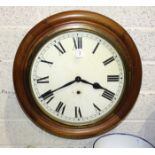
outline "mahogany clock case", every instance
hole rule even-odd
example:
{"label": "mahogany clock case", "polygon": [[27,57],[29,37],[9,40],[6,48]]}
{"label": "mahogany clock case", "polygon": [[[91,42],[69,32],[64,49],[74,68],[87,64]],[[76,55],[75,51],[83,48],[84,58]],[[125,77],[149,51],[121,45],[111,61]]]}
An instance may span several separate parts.
{"label": "mahogany clock case", "polygon": [[[117,125],[129,112],[133,106],[136,100],[140,90],[142,74],[142,69],[140,57],[136,47],[133,41],[127,32],[118,24],[114,21],[102,15],[88,11],[76,10],[74,11],[69,11],[56,14],[45,19],[39,23],[29,31],[22,41],[19,47],[14,61],[13,76],[14,85],[16,94],[18,98],[20,104],[22,108],[32,121],[40,127],[45,130],[53,134],[64,137],[69,138],[85,138],[101,134],[111,129]],[[126,83],[123,94],[117,106],[104,118],[94,123],[87,125],[77,126],[73,126],[61,123],[53,119],[48,116],[38,107],[34,98],[32,94],[29,81],[29,77],[31,65],[34,58],[38,50],[48,39],[53,37],[63,32],[68,31],[73,31],[75,30],[81,30],[85,31],[92,32],[104,38],[114,46],[117,50],[123,61],[125,68],[125,72],[126,74],[125,79]]]}

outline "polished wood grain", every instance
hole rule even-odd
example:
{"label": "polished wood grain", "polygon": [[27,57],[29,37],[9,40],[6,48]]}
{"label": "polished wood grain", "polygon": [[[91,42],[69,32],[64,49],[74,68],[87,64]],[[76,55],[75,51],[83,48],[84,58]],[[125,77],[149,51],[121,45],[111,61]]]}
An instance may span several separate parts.
{"label": "polished wood grain", "polygon": [[[127,32],[118,24],[112,20],[102,15],[93,12],[77,10],[78,11],[71,11],[59,13],[49,17],[45,19],[31,29],[24,38],[21,43],[19,47],[14,61],[13,74],[13,78],[15,90],[20,104],[23,109],[30,119],[40,127],[45,130],[53,134],[64,137],[71,138],[85,138],[101,134],[108,131],[114,127],[129,113],[133,106],[136,100],[141,86],[142,70],[140,58],[136,47],[133,41]],[[106,117],[99,121],[89,125],[81,126],[73,126],[62,124],[54,120],[49,117],[37,106],[30,90],[29,77],[31,64],[39,48],[52,36],[54,36],[64,31],[72,31],[75,29],[83,29],[94,32],[102,37],[106,38],[118,51],[125,65],[126,79],[126,84],[123,95],[117,107]]]}

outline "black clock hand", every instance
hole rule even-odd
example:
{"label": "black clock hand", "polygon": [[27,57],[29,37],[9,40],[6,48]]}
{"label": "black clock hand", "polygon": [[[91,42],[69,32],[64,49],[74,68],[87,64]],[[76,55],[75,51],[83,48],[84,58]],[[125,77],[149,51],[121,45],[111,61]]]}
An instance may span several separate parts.
{"label": "black clock hand", "polygon": [[83,79],[80,78],[82,77],[76,77],[78,78],[78,82],[82,82],[93,86],[94,89],[101,89],[106,90],[106,88],[102,87],[99,83],[95,82],[96,83],[90,83],[90,82]]}
{"label": "black clock hand", "polygon": [[55,92],[70,85],[76,82],[82,82],[93,86],[94,89],[101,89],[106,90],[106,89],[102,87],[99,83],[95,82],[96,83],[91,83],[83,79],[80,79],[82,78],[78,76],[74,79],[76,80],[71,81],[60,87],[52,91],[53,94]]}
{"label": "black clock hand", "polygon": [[52,91],[52,93],[57,91],[70,85],[76,82],[76,80],[72,80],[74,81],[71,81],[60,87]]}
{"label": "black clock hand", "polygon": [[70,85],[76,82],[80,82],[81,81],[81,77],[78,76],[74,79],[76,80],[71,81],[60,87],[52,91],[52,93],[57,91]]}
{"label": "black clock hand", "polygon": [[106,90],[106,88],[102,87],[99,83],[95,82],[94,84],[93,82],[93,88],[97,89],[101,89]]}

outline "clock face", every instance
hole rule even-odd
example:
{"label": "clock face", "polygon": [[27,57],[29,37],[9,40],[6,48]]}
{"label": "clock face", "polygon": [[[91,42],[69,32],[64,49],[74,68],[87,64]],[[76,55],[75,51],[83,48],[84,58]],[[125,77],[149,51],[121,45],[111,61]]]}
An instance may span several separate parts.
{"label": "clock face", "polygon": [[36,55],[31,65],[30,80],[31,90],[36,102],[41,109],[50,117],[60,122],[65,124],[76,125],[84,125],[89,124],[95,122],[104,117],[116,106],[122,94],[125,83],[125,74],[123,62],[117,51],[108,41],[101,37],[91,32],[76,30],[78,31],[74,31],[64,32],[50,39],[42,45],[42,47],[38,50]]}

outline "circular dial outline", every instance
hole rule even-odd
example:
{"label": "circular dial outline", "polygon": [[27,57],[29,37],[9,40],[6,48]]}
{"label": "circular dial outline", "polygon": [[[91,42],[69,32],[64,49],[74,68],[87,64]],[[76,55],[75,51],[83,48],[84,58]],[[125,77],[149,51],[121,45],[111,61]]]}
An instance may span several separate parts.
{"label": "circular dial outline", "polygon": [[[95,54],[97,49],[99,44],[103,45],[103,44],[107,46],[104,46],[110,49],[108,50],[112,53],[111,54],[113,53],[113,57],[115,57],[115,61],[122,67],[122,69],[124,72],[121,78],[118,79],[122,81],[118,84],[120,85],[120,83],[123,85],[121,89],[121,92],[119,92],[119,97],[115,96],[112,96],[113,94],[113,92],[108,90],[109,89],[104,90],[105,94],[104,92],[107,101],[108,94],[106,93],[111,93],[111,95],[110,97],[114,97],[112,100],[111,104],[114,104],[108,112],[104,113],[106,112],[102,110],[103,108],[99,112],[94,114],[93,116],[87,117],[78,117],[75,119],[68,118],[63,115],[59,115],[58,112],[57,112],[53,110],[52,113],[54,114],[50,114],[48,105],[43,101],[41,104],[43,104],[47,109],[45,110],[43,106],[42,106],[36,98],[37,98],[32,89],[33,89],[31,86],[31,90],[36,101],[38,105],[48,116],[57,121],[64,124],[67,124],[75,126],[91,124],[100,120],[107,116],[117,105],[122,95],[124,88],[125,82],[125,70],[123,62],[119,54],[112,44],[109,42],[104,38],[92,32],[88,32],[83,30],[75,30],[71,32],[63,32],[60,34],[58,34],[51,38],[43,45],[40,48],[34,59],[36,59],[36,57],[39,57],[38,62],[38,64],[42,56],[38,56],[42,48],[43,49],[44,49],[46,45],[47,45],[47,48],[50,48],[47,44],[50,44],[51,44],[53,47],[55,43],[51,40],[60,40],[56,43],[61,43],[61,41],[67,37],[76,37],[77,33],[78,33],[79,38],[82,37],[87,37],[94,40],[97,39],[97,44],[94,49],[95,51],[95,52],[93,51]],[[64,112],[64,110],[66,107],[66,105],[62,102],[60,101],[58,105],[57,109],[61,110],[61,112]],[[100,109],[94,102],[93,104],[94,106],[97,110]],[[78,114],[79,116],[83,114],[81,114],[81,109],[78,109]],[[63,53],[62,52],[58,50],[62,48],[57,49],[58,54]],[[49,101],[53,100],[53,96],[51,97],[50,95]],[[42,51],[42,55],[46,53],[47,52],[45,49],[43,53]],[[35,64],[35,62],[32,62],[32,67],[33,69],[33,64]],[[37,96],[41,96],[40,95],[39,91]],[[80,34],[84,33],[85,35],[83,36]],[[109,59],[108,58],[106,62],[108,62]],[[29,78],[32,79],[29,81],[33,81],[33,79]],[[109,107],[107,106],[104,110]],[[30,75],[32,73],[32,69],[31,71]],[[77,109],[76,108],[76,113],[77,113]],[[46,61],[44,60],[43,60],[44,62]],[[113,103],[114,101],[115,103],[115,104]],[[65,120],[66,118],[67,120],[67,121]],[[56,46],[59,47],[61,46]],[[109,50],[111,49],[112,51]],[[124,81],[124,84],[121,83],[123,83]],[[77,106],[75,107],[78,108]]]}

